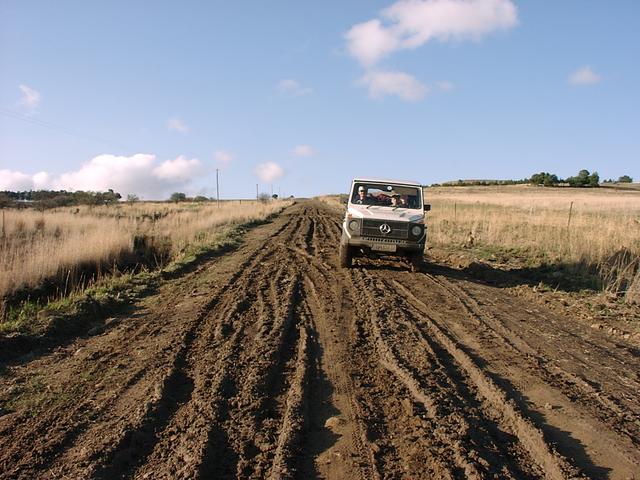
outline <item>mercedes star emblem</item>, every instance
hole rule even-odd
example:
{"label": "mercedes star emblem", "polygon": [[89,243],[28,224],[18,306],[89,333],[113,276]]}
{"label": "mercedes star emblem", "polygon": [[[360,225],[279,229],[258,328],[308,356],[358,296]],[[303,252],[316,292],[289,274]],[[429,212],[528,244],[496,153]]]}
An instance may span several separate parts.
{"label": "mercedes star emblem", "polygon": [[384,223],[385,224],[380,225],[379,229],[383,235],[386,235],[390,233],[391,232],[391,228],[388,224]]}

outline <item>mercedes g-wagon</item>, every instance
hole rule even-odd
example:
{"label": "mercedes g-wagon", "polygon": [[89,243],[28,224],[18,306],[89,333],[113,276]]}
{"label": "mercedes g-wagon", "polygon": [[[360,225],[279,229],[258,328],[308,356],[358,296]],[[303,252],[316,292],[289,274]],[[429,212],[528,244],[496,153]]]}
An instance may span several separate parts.
{"label": "mercedes g-wagon", "polygon": [[425,220],[425,212],[430,210],[430,205],[423,204],[423,189],[419,182],[376,179],[353,179],[351,187],[344,219],[340,247],[340,266],[350,267],[354,256],[378,257],[383,256],[405,257],[409,259],[413,270],[417,269],[423,262],[427,231]]}

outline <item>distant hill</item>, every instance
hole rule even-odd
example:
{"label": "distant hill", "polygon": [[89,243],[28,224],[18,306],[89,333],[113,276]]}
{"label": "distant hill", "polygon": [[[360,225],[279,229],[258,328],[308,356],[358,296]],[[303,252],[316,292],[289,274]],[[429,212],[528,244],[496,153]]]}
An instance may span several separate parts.
{"label": "distant hill", "polygon": [[529,182],[528,179],[518,180],[490,179],[458,179],[458,180],[443,182],[439,184],[435,184],[431,186],[435,186],[480,186],[503,185],[509,185],[524,184]]}

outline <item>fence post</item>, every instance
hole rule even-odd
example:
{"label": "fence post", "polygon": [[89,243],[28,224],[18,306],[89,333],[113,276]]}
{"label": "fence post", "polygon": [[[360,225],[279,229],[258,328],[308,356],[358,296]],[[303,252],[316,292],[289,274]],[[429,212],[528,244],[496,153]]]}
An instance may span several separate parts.
{"label": "fence post", "polygon": [[568,218],[567,227],[567,234],[568,246],[569,250],[571,249],[570,240],[570,225],[572,214],[573,201],[571,201],[570,206]]}

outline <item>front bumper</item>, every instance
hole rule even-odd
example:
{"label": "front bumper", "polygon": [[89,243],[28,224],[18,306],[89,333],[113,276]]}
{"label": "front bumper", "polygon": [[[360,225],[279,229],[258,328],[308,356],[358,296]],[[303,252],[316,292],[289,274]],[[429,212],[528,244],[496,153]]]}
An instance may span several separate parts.
{"label": "front bumper", "polygon": [[[352,235],[350,236],[343,231],[342,242],[343,243],[353,247],[357,247],[376,254],[387,254],[391,255],[398,254],[409,254],[413,253],[424,252],[427,235],[425,231],[421,238],[414,240],[409,240],[391,239],[380,237],[373,237]],[[373,251],[372,247],[382,244],[396,246],[396,252]]]}

